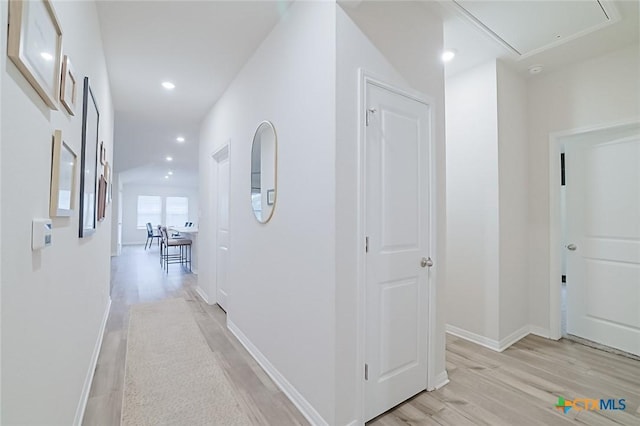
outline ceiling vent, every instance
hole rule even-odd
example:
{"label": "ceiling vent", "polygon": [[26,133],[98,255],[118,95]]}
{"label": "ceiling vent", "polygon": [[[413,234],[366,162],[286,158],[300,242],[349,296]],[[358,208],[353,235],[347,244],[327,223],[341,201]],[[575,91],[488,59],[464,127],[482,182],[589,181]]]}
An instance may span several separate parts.
{"label": "ceiling vent", "polygon": [[523,59],[600,29],[620,20],[618,12],[612,2],[604,0],[564,1],[497,1],[451,0],[465,16],[499,42]]}

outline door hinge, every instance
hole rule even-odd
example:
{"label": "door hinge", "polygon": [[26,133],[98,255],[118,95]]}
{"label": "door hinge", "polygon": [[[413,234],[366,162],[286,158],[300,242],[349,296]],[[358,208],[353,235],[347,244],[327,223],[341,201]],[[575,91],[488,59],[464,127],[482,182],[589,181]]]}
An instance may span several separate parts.
{"label": "door hinge", "polygon": [[367,237],[369,236],[365,237],[365,252],[368,253],[369,249],[369,237]]}
{"label": "door hinge", "polygon": [[368,364],[365,363],[364,370],[364,376],[365,380],[368,380]]}
{"label": "door hinge", "polygon": [[565,186],[566,184],[566,174],[565,157],[565,153],[561,153],[561,186]]}
{"label": "door hinge", "polygon": [[370,115],[375,113],[377,110],[374,108],[368,108],[366,111],[366,115],[365,122],[366,126],[369,126],[370,120]]}

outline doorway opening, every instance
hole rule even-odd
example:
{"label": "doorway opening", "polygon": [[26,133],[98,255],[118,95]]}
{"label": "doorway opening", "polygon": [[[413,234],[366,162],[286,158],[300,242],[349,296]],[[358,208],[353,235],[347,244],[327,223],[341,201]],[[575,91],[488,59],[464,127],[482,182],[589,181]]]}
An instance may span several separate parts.
{"label": "doorway opening", "polygon": [[637,301],[640,296],[640,224],[637,219],[640,215],[640,123],[634,122],[584,130],[578,130],[552,135],[550,141],[550,250],[551,254],[550,265],[550,329],[552,338],[567,337],[593,346],[640,355],[640,319],[637,315]]}

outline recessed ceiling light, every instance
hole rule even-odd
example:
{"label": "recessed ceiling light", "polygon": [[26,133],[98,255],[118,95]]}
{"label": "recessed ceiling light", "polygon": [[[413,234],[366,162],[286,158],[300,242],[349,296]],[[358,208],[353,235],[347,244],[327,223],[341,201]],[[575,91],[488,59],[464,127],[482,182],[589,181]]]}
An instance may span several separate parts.
{"label": "recessed ceiling light", "polygon": [[443,62],[448,62],[452,60],[454,58],[456,54],[456,50],[454,49],[446,49],[442,54],[441,58]]}
{"label": "recessed ceiling light", "polygon": [[167,156],[166,159],[166,161],[170,162],[174,159],[170,156]]}
{"label": "recessed ceiling light", "polygon": [[185,138],[181,136],[180,136],[176,138],[176,141],[180,143],[181,143],[185,142]]}
{"label": "recessed ceiling light", "polygon": [[165,89],[170,90],[174,89],[176,85],[169,81],[166,81],[162,83],[162,85]]}
{"label": "recessed ceiling light", "polygon": [[168,175],[173,175],[173,172],[172,171],[168,171]]}
{"label": "recessed ceiling light", "polygon": [[169,179],[169,176],[167,175],[164,176],[165,179]]}
{"label": "recessed ceiling light", "polygon": [[48,61],[49,61],[53,60],[53,55],[47,52],[41,52],[40,54],[42,58]]}

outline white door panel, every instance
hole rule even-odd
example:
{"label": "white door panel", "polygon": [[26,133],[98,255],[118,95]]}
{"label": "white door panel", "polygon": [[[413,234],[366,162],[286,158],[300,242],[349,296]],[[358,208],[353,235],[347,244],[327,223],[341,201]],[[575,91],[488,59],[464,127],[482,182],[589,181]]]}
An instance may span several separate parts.
{"label": "white door panel", "polygon": [[[381,342],[379,379],[383,381],[401,371],[413,367],[419,363],[419,335],[420,325],[415,321],[418,317],[419,284],[415,279],[384,283],[380,287],[380,303],[381,319],[380,324],[382,329],[380,330]],[[404,312],[403,316],[397,316],[398,312]],[[384,350],[384,347],[393,348],[393,350]]]}
{"label": "white door panel", "polygon": [[[382,135],[393,136],[394,140],[383,140],[381,156],[379,160],[381,164],[381,194],[382,219],[381,250],[391,253],[398,250],[418,248],[419,229],[418,206],[420,198],[419,130],[416,116],[408,116],[399,111],[388,110],[385,105],[381,110]],[[400,139],[405,143],[393,143]]]}
{"label": "white door panel", "polygon": [[368,377],[365,387],[365,417],[369,420],[425,389],[427,380],[427,299],[428,269],[421,266],[421,259],[429,255],[429,108],[424,104],[368,83],[366,98],[368,108],[376,110],[369,117],[369,124],[366,128],[366,233],[368,237],[368,251],[366,259],[366,358]]}
{"label": "white door panel", "polygon": [[575,244],[575,250],[567,252],[567,329],[568,333],[632,353],[640,355],[640,138],[636,136],[614,141],[588,142],[573,142],[566,145],[567,183],[567,244]]}

